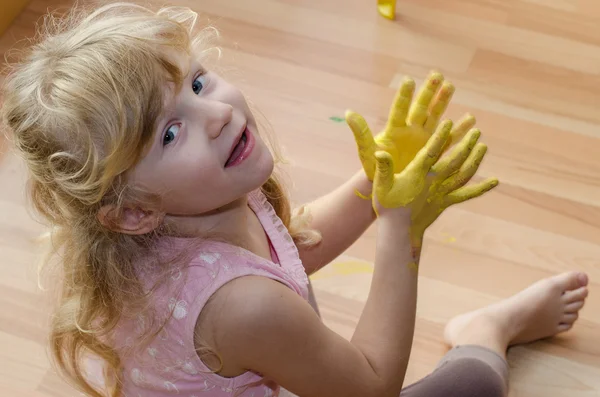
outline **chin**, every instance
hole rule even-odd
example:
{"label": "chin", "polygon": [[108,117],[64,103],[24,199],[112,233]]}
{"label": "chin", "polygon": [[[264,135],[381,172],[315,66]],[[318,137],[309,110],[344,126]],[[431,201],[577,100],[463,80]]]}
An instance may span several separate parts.
{"label": "chin", "polygon": [[[257,186],[254,188],[256,189],[262,186],[270,178],[273,173],[274,169],[274,160],[269,150],[264,150],[263,154],[257,163],[257,166],[255,170],[256,180]],[[251,179],[254,180],[254,178]]]}

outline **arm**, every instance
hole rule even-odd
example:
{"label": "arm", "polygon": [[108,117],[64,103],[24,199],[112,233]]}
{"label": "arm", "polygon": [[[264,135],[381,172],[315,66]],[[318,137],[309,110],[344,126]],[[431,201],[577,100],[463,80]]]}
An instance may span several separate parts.
{"label": "arm", "polygon": [[205,337],[209,345],[222,359],[222,374],[237,375],[247,370],[259,373],[301,397],[343,396],[348,397],[398,397],[403,384],[413,339],[421,237],[420,233],[448,206],[481,195],[498,183],[493,179],[474,186],[462,187],[478,167],[486,150],[474,149],[479,134],[474,130],[448,157],[434,166],[450,133],[451,122],[444,124],[410,165],[399,175],[393,174],[393,159],[386,152],[378,152],[373,204],[380,215],[375,270],[368,299],[351,342],[347,341],[327,328],[308,304],[291,290],[280,283],[263,277],[243,277],[226,284],[210,300],[199,319],[196,330]]}
{"label": "arm", "polygon": [[323,240],[318,244],[310,247],[300,246],[298,248],[300,257],[308,275],[312,274],[333,260],[352,245],[376,219],[371,201],[360,197],[356,193],[357,191],[366,196],[371,195],[372,185],[362,170],[355,174],[352,178],[332,192],[306,205],[306,209],[309,213],[311,218],[310,228],[320,231]]}
{"label": "arm", "polygon": [[[307,273],[310,275],[336,258],[355,242],[373,222],[375,217],[370,200],[363,200],[355,194],[356,190],[364,196],[371,195],[375,166],[375,151],[382,150],[389,152],[393,159],[395,173],[401,172],[425,145],[433,134],[454,93],[454,86],[448,82],[438,73],[431,73],[413,102],[413,97],[415,86],[414,81],[407,79],[401,85],[390,109],[388,122],[384,130],[374,138],[364,118],[355,112],[349,111],[346,115],[347,122],[354,135],[364,172],[357,173],[346,183],[332,192],[307,205],[312,220],[309,226],[322,234],[322,241],[314,247],[299,247],[299,253]],[[475,123],[474,116],[467,115],[452,129],[444,151],[462,138]]]}
{"label": "arm", "polygon": [[263,277],[245,277],[234,280],[220,289],[203,311],[196,329],[205,334],[210,333],[209,341],[214,341],[211,346],[223,360],[223,374],[239,374],[248,369],[260,373],[295,394],[304,397],[375,397],[398,396],[401,389],[412,341],[415,314],[417,275],[408,265],[414,260],[410,256],[410,243],[407,230],[409,218],[403,228],[397,221],[381,221],[379,228],[381,235],[371,293],[352,341],[348,341],[326,327],[308,304],[294,292],[282,284]]}

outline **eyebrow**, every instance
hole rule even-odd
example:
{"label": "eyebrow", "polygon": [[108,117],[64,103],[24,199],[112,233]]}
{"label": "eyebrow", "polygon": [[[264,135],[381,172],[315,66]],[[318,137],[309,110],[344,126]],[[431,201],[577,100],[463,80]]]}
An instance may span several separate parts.
{"label": "eyebrow", "polygon": [[162,131],[168,122],[168,121],[176,112],[176,106],[172,105],[175,101],[175,98],[179,95],[181,91],[186,85],[189,79],[193,77],[192,70],[198,69],[205,70],[202,66],[197,59],[192,56],[191,55],[189,64],[187,68],[187,72],[182,80],[182,86],[180,90],[176,93],[172,90],[170,91],[176,95],[171,95],[163,109],[163,111],[160,115],[157,121],[155,134],[157,135],[156,140],[159,145],[162,138]]}

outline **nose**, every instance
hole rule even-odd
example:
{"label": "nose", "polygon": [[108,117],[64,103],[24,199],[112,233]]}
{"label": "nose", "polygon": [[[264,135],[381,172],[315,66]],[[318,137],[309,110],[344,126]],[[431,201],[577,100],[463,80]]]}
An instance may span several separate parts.
{"label": "nose", "polygon": [[206,130],[210,138],[214,139],[218,137],[226,126],[233,120],[233,105],[219,101],[210,101],[210,105],[206,109],[207,112],[206,117]]}

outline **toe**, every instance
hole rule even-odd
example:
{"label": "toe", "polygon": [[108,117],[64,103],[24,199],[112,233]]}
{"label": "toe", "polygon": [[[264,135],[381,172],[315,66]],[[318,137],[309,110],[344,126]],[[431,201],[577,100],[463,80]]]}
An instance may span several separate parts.
{"label": "toe", "polygon": [[587,285],[588,279],[587,275],[585,273],[573,271],[574,272],[569,272],[563,273],[555,277],[556,282],[560,287],[562,291],[570,291]]}
{"label": "toe", "polygon": [[567,331],[573,327],[573,323],[569,323],[571,324],[560,324],[557,329],[558,333]]}
{"label": "toe", "polygon": [[572,303],[566,304],[564,312],[567,313],[575,313],[577,312],[584,306],[585,302],[584,300],[579,300]]}
{"label": "toe", "polygon": [[573,324],[578,318],[578,313],[568,313],[564,315],[563,316],[561,320],[561,324]]}
{"label": "toe", "polygon": [[568,291],[565,292],[562,297],[563,301],[568,304],[580,301],[586,298],[588,294],[588,290],[587,287],[581,287],[574,290]]}

